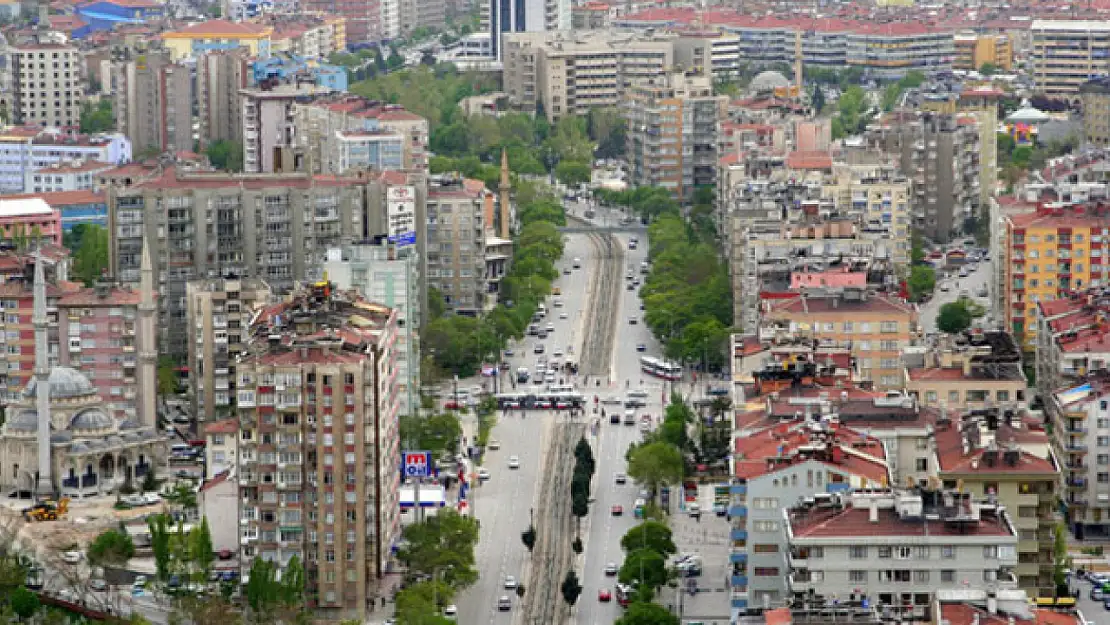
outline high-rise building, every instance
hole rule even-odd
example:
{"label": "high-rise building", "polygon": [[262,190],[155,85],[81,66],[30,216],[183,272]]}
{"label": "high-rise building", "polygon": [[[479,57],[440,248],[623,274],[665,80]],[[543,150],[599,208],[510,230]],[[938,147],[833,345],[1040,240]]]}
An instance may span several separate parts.
{"label": "high-rise building", "polygon": [[10,47],[12,91],[14,95],[12,99],[11,120],[20,124],[77,130],[80,123],[80,115],[86,87],[84,57],[78,48],[62,42],[62,38],[56,33],[49,33],[39,38],[38,42],[24,43]]}
{"label": "high-rise building", "polygon": [[240,91],[248,87],[250,78],[250,54],[245,48],[211,52],[198,57],[196,67],[196,87],[201,146],[206,147],[214,141],[229,141],[243,143],[242,107],[240,103]]}
{"label": "high-rise building", "polygon": [[33,193],[35,188],[25,189],[28,178],[33,182],[35,173],[68,163],[85,162],[95,162],[114,165],[132,160],[132,145],[128,137],[120,133],[86,136],[61,135],[56,129],[43,129],[31,127],[12,127],[0,131],[0,194]]}
{"label": "high-rise building", "polygon": [[1083,107],[1083,138],[1085,143],[1104,148],[1110,146],[1110,79],[1106,75],[1090,79],[1079,87],[1079,92]]}
{"label": "high-rise building", "polygon": [[368,300],[380,303],[396,311],[398,327],[395,353],[397,394],[402,415],[416,415],[420,405],[420,361],[419,332],[422,322],[420,283],[421,263],[412,247],[400,247],[379,237],[374,243],[356,244],[328,251],[328,261],[323,266],[323,278],[336,284],[338,288],[355,290]]}
{"label": "high-rise building", "polygon": [[332,620],[363,619],[375,584],[382,578],[399,526],[400,457],[395,357],[397,312],[321,282],[296,293],[282,306],[268,308],[251,326],[251,334],[260,338],[249,348],[237,367],[236,404],[239,422],[238,467],[241,534],[240,564],[242,575],[247,575],[255,558],[270,560],[282,568],[296,555],[304,565],[307,606]]}
{"label": "high-rise building", "polygon": [[1050,96],[1062,96],[1068,98],[1076,98],[1082,85],[1092,78],[1110,73],[1110,22],[1094,20],[1047,20],[1035,19],[1031,23],[1032,43],[1031,59],[1035,91]]}
{"label": "high-rise building", "polygon": [[237,279],[193,280],[186,285],[186,304],[189,347],[187,351],[190,386],[193,402],[193,413],[199,421],[213,421],[232,416],[236,387],[236,364],[248,341],[249,324],[254,314],[271,301],[272,293],[265,281],[251,278]]}
{"label": "high-rise building", "polygon": [[299,11],[344,18],[345,24],[345,45],[372,43],[377,43],[383,39],[384,33],[382,27],[382,13],[381,0],[305,0],[299,4]]}
{"label": "high-rise building", "polygon": [[1105,441],[1104,427],[1107,416],[1107,407],[1110,403],[1110,380],[1104,370],[1081,377],[1069,385],[1046,395],[1045,411],[1052,428],[1052,437],[1055,451],[1064,462],[1062,469],[1065,491],[1061,503],[1066,506],[1065,519],[1077,539],[1106,536],[1110,531],[1110,502],[1101,494],[1105,467],[1101,462],[1090,460],[1089,451],[1098,450],[1096,455],[1105,455],[1105,446],[1098,443]]}
{"label": "high-rise building", "polygon": [[985,65],[991,65],[999,71],[1008,72],[1012,69],[1013,59],[1013,50],[1010,39],[1006,34],[984,34],[969,32],[956,34],[954,39],[955,47],[955,60],[953,64],[953,69],[977,71]]}
{"label": "high-rise building", "polygon": [[192,69],[173,61],[169,52],[159,51],[137,55],[131,59],[118,62],[113,74],[117,82],[115,86],[115,111],[118,128],[132,140],[133,149],[140,152],[150,149],[166,152],[193,150],[192,110],[193,92]]}
{"label": "high-rise building", "polygon": [[436,288],[443,296],[446,306],[457,314],[476,316],[485,311],[488,296],[485,259],[487,230],[486,216],[493,214],[494,195],[481,181],[441,176],[430,178],[426,203],[427,239],[425,258],[427,288]]}
{"label": "high-rise building", "polygon": [[[296,131],[292,145],[301,165],[317,173],[344,174],[344,167],[367,167],[376,162],[389,165],[376,167],[380,169],[402,168],[411,171],[427,171],[429,131],[428,121],[398,105],[385,104],[359,96],[342,94],[318,97],[309,102],[295,103],[292,110],[293,122]],[[396,156],[370,153],[371,144],[391,149],[401,139],[401,165],[396,167]],[[360,145],[367,150],[361,154],[351,150]]]}
{"label": "high-rise building", "polygon": [[570,31],[572,22],[571,5],[570,0],[486,0],[488,4],[488,13],[482,26],[488,27],[494,59],[502,60],[502,40],[504,35],[512,33],[539,33],[555,31]]}
{"label": "high-rise building", "polygon": [[430,28],[441,30],[446,26],[446,11],[445,0],[400,0],[399,4],[400,10],[400,27],[402,35],[407,35],[417,28]]}
{"label": "high-rise building", "polygon": [[688,76],[680,72],[670,72],[654,79],[642,80],[630,86],[621,107],[627,122],[627,153],[630,166],[630,183],[636,186],[659,187],[670,191],[679,202],[692,203],[695,190],[700,187],[715,187],[718,162],[718,146],[719,126],[726,112],[728,95],[714,95],[713,83],[709,76]]}
{"label": "high-rise building", "polygon": [[331,90],[313,85],[297,85],[281,84],[259,88],[241,89],[240,94],[243,128],[243,171],[247,173],[281,173],[299,171],[302,167],[290,148],[294,139],[293,104],[298,100],[304,100],[317,93],[325,93]]}

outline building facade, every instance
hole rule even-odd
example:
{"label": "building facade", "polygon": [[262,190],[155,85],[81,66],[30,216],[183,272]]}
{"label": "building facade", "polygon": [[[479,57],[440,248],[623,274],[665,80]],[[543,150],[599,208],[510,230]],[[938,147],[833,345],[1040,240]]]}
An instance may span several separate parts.
{"label": "building facade", "polygon": [[430,179],[427,200],[427,242],[425,258],[428,288],[437,289],[443,296],[446,306],[457,314],[477,316],[485,310],[487,294],[485,247],[487,226],[485,216],[493,213],[494,196],[481,181],[442,176]]}
{"label": "building facade", "polygon": [[1084,142],[1093,146],[1105,148],[1110,146],[1110,78],[1104,77],[1096,77],[1080,85],[1078,92],[1083,106],[1083,138]]}
{"label": "building facade", "polygon": [[1013,59],[1013,51],[1010,39],[1006,34],[980,34],[972,32],[970,33],[957,33],[954,40],[955,48],[955,59],[953,65],[953,69],[969,71],[978,71],[986,65],[993,66],[996,71],[1008,72],[1012,69]]}
{"label": "building facade", "polygon": [[211,52],[230,50],[246,47],[254,57],[266,57],[270,55],[270,47],[273,28],[248,22],[231,22],[221,19],[211,19],[191,25],[179,30],[161,33],[161,38],[164,46],[171,54],[173,60],[196,58]]}
{"label": "building facade", "polygon": [[113,75],[116,79],[114,109],[119,130],[129,137],[135,150],[142,152],[153,149],[162,152],[192,151],[193,147],[193,81],[191,68],[173,61],[169,52],[150,52],[116,64]]}
{"label": "building facade", "polygon": [[1032,46],[1031,57],[1035,91],[1049,96],[1076,99],[1081,86],[1093,78],[1110,73],[1110,23],[1094,20],[1052,20],[1034,19],[1031,25]]}
{"label": "building facade", "polygon": [[[411,171],[427,171],[428,163],[427,147],[429,139],[429,128],[427,120],[396,105],[391,105],[352,95],[317,96],[312,102],[294,104],[292,113],[296,135],[292,144],[296,156],[303,165],[315,173],[343,174],[345,162],[357,167],[371,162],[369,144],[365,154],[356,154],[359,158],[342,160],[341,153],[362,142],[344,140],[348,133],[357,138],[359,133],[365,133],[368,138],[378,137],[388,146],[392,146],[399,136],[402,142],[401,168]],[[394,166],[397,160],[391,155],[384,162]]]}
{"label": "building facade", "polygon": [[243,127],[243,170],[247,173],[276,173],[300,171],[300,166],[290,147],[293,143],[295,134],[293,103],[310,97],[315,93],[326,93],[326,89],[310,86],[281,84],[240,90]]}
{"label": "building facade", "polygon": [[502,60],[503,54],[503,41],[507,35],[522,33],[540,33],[558,31],[569,31],[572,23],[571,4],[568,0],[484,0],[482,26],[488,29],[494,59]]}
{"label": "building facade", "polygon": [[39,42],[12,46],[9,51],[12,73],[11,119],[16,123],[35,126],[77,130],[80,124],[81,107],[85,100],[85,67],[83,53],[76,47],[44,38]]}
{"label": "building facade", "polygon": [[65,137],[55,131],[13,127],[0,130],[0,194],[14,194],[30,192],[24,187],[28,176],[53,166],[80,161],[85,162],[98,162],[115,165],[132,159],[131,142],[124,134],[117,134],[90,136]]}
{"label": "building facade", "polygon": [[1046,397],[1046,413],[1053,427],[1053,443],[1055,451],[1063,460],[1062,474],[1064,491],[1063,503],[1066,508],[1066,521],[1076,537],[1092,540],[1098,540],[1110,535],[1110,494],[1105,493],[1105,485],[1110,478],[1110,408],[1110,386],[1106,377],[1102,372],[1088,376],[1073,386],[1062,388]]}
{"label": "building facade", "polygon": [[217,141],[243,142],[242,107],[240,103],[240,91],[248,87],[250,79],[250,54],[245,48],[211,52],[197,57],[196,74],[196,89],[201,146],[205,147]]}

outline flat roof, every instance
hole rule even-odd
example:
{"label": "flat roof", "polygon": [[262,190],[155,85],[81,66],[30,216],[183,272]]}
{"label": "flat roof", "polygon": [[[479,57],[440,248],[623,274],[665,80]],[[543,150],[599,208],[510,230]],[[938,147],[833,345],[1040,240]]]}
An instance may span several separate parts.
{"label": "flat roof", "polygon": [[53,210],[49,204],[41,198],[26,198],[10,200],[0,199],[0,218],[36,215],[45,215],[52,214]]}

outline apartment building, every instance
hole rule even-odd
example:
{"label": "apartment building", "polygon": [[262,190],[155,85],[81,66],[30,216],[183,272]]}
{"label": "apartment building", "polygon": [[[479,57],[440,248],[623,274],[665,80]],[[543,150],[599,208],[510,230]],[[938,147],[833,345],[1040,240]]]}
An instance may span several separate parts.
{"label": "apartment building", "polygon": [[808,294],[804,293],[784,299],[767,301],[763,315],[761,331],[773,332],[780,329],[832,345],[848,345],[855,358],[861,381],[870,382],[876,389],[901,389],[904,383],[902,356],[903,349],[914,344],[918,333],[917,313],[912,307],[892,297],[869,293],[867,289],[845,288],[840,293]]}
{"label": "apartment building", "polygon": [[1079,385],[1090,373],[1106,368],[1110,360],[1110,327],[1105,322],[1110,316],[1110,299],[1103,295],[1101,287],[1075,292],[1064,298],[1037,303],[1037,329],[1035,342],[1036,376],[1038,390],[1044,396],[1063,388]]}
{"label": "apartment building", "polygon": [[1110,482],[1110,420],[1110,378],[1103,369],[1092,373],[1046,396],[1046,413],[1053,426],[1053,447],[1065,463],[1062,474],[1065,493],[1062,500],[1066,508],[1066,519],[1076,538],[1097,540],[1110,535],[1110,497],[1106,484]]}
{"label": "apartment building", "polygon": [[674,52],[674,62],[688,72],[702,74],[713,80],[727,80],[735,77],[742,60],[741,51],[741,38],[734,34],[721,31],[717,32],[709,31],[705,32],[685,31],[679,33],[672,41]]}
{"label": "apartment building", "polygon": [[267,25],[273,27],[270,49],[271,54],[280,54],[311,59],[325,59],[335,52],[343,52],[347,51],[345,18],[341,17],[331,17],[328,13],[301,15],[271,13],[254,20],[254,23]]}
{"label": "apartment building", "polygon": [[232,22],[222,19],[209,19],[185,27],[179,30],[161,33],[162,43],[170,53],[173,61],[199,57],[205,54],[217,51],[235,50],[245,46],[253,57],[266,57],[270,55],[272,27],[248,22]]}
{"label": "apartment building", "polygon": [[814,498],[797,507],[779,510],[790,550],[783,558],[789,565],[789,585],[795,599],[815,604],[865,600],[902,620],[934,621],[933,600],[937,591],[1013,590],[1014,584],[1013,568],[1019,563],[1016,548],[1020,536],[1007,509],[974,493],[952,489],[917,489],[906,491],[880,490]]}
{"label": "apartment building", "polygon": [[403,168],[404,158],[405,136],[389,130],[346,130],[337,132],[335,139],[338,162],[336,169],[342,172],[362,169],[387,170],[399,170]]}
{"label": "apartment building", "polygon": [[396,311],[398,327],[394,349],[397,372],[396,376],[397,394],[400,403],[399,415],[416,415],[420,407],[420,360],[419,331],[422,326],[422,295],[420,289],[421,262],[411,247],[399,247],[380,238],[371,243],[356,244],[328,251],[328,259],[323,266],[323,275],[342,289],[353,289],[370,301],[378,302]]}
{"label": "apartment building", "polygon": [[483,0],[479,27],[488,31],[490,40],[492,56],[498,60],[503,60],[504,52],[507,48],[506,39],[514,34],[570,31],[572,24],[572,13],[570,0]]}
{"label": "apartment building", "polygon": [[243,171],[247,173],[276,173],[300,171],[304,168],[291,149],[296,133],[292,105],[299,100],[311,99],[316,93],[328,93],[328,89],[312,85],[290,84],[280,84],[240,90],[243,127]]}
{"label": "apartment building", "polygon": [[1110,73],[1110,22],[1094,20],[1057,20],[1035,19],[1031,23],[1032,49],[1030,53],[1035,90],[1048,96],[1078,99],[1081,86],[1096,77]]}
{"label": "apartment building", "polygon": [[271,302],[273,294],[269,286],[262,280],[250,278],[234,279],[217,278],[191,281],[186,284],[185,304],[189,346],[187,350],[189,385],[192,395],[192,413],[201,422],[222,420],[233,415],[236,392],[236,364],[248,341],[249,324],[254,314]]}
{"label": "apartment building", "polygon": [[971,116],[978,122],[979,148],[979,172],[980,176],[979,191],[980,218],[990,218],[982,213],[982,208],[987,206],[987,214],[995,195],[998,176],[997,153],[998,149],[997,134],[991,130],[998,128],[998,103],[1005,95],[1003,91],[985,86],[980,86],[969,89],[965,89],[960,95],[957,104],[958,111]]}
{"label": "apartment building", "polygon": [[443,30],[446,24],[446,5],[445,0],[400,0],[399,6],[400,10],[400,21],[401,33],[406,36],[411,33],[414,29],[422,27]]}
{"label": "apartment building", "polygon": [[93,191],[99,176],[117,167],[113,164],[91,161],[75,161],[52,164],[43,168],[27,171],[24,180],[24,189],[29,193],[57,193],[77,191]]}
{"label": "apartment building", "polygon": [[393,310],[339,290],[329,283],[316,283],[297,293],[281,306],[270,307],[251,324],[251,334],[261,338],[249,346],[237,369],[236,401],[239,423],[238,459],[240,543],[239,558],[240,574],[246,577],[256,557],[283,565],[296,555],[305,567],[306,606],[328,620],[365,619],[368,601],[376,600],[375,587],[386,573],[386,565],[399,530],[400,455],[394,346],[398,320]]}
{"label": "apartment building", "polygon": [[1080,86],[1078,92],[1083,108],[1083,138],[1085,143],[1099,147],[1110,147],[1110,77],[1100,76],[1085,82]]}
{"label": "apartment building", "polygon": [[86,90],[85,64],[82,52],[76,47],[63,42],[64,38],[55,33],[46,33],[36,41],[10,46],[8,54],[11,64],[11,86],[12,90],[10,120],[18,124],[40,127],[49,127],[75,131],[79,128],[81,108]]}
{"label": "apartment building", "polygon": [[729,517],[732,521],[731,580],[731,603],[734,610],[780,606],[789,600],[786,535],[782,530],[782,509],[818,493],[845,492],[856,489],[886,487],[890,479],[884,446],[881,441],[845,427],[829,424],[827,414],[812,416],[773,426],[736,438],[734,453],[735,474],[731,486]]}
{"label": "apartment building", "polygon": [[1006,414],[988,413],[986,417],[971,415],[955,420],[945,415],[938,418],[934,434],[936,474],[946,489],[960,488],[964,492],[996,502],[1007,510],[1017,534],[1017,563],[1013,570],[1019,586],[1031,596],[1053,596],[1054,531],[1057,521],[1058,499],[1060,492],[1061,467],[1045,433],[1041,431],[1004,427]]}
{"label": "apartment building", "polygon": [[40,198],[17,199],[0,197],[0,240],[6,249],[32,248],[42,245],[62,246],[63,236],[61,212]]}
{"label": "apartment building", "polygon": [[239,92],[249,86],[251,66],[251,57],[246,47],[234,50],[216,51],[201,55],[196,61],[196,94],[200,144],[203,149],[214,142],[221,141],[243,142],[242,107]]}
{"label": "apartment building", "polygon": [[192,68],[174,61],[169,51],[153,51],[114,63],[113,73],[116,83],[114,87],[114,108],[118,129],[130,138],[134,149],[139,152],[154,150],[161,152],[191,151],[193,147],[193,87]]}
{"label": "apartment building", "polygon": [[192,331],[187,323],[186,302],[187,283],[192,280],[225,277],[248,277],[264,280],[276,293],[286,292],[324,260],[326,250],[348,241],[385,231],[384,189],[380,180],[370,177],[311,177],[302,174],[252,175],[190,173],[171,166],[158,175],[127,188],[111,188],[108,196],[111,270],[125,282],[136,282],[140,248],[144,240],[150,242],[160,294],[161,319],[159,342],[162,352],[185,359]]}
{"label": "apartment building", "polygon": [[1106,218],[1099,207],[1088,209],[1081,207],[1067,209],[1053,205],[1030,212],[1008,216],[1005,221],[1005,270],[1002,288],[1005,293],[1004,316],[1006,324],[1020,340],[1024,350],[1032,352],[1037,340],[1037,306],[1039,302],[1065,298],[1071,291],[1106,285],[1110,279],[1110,264],[1104,264],[1104,259],[1110,258],[1110,238],[1106,233]]}
{"label": "apartment building", "polygon": [[937,242],[948,242],[960,236],[969,220],[979,214],[981,186],[980,123],[969,115],[897,111],[887,115],[868,128],[865,139],[868,146],[880,149],[896,156],[900,169],[913,183],[914,230]]}
{"label": "apartment building", "polygon": [[426,206],[427,240],[425,259],[428,288],[435,288],[443,295],[445,304],[457,314],[476,316],[484,312],[487,302],[486,254],[487,216],[493,214],[494,196],[481,181],[458,178],[445,175],[429,178]]}
{"label": "apartment building", "polygon": [[957,337],[943,336],[937,346],[925,353],[924,367],[907,367],[905,388],[926,406],[958,411],[979,410],[998,408],[1014,410],[1024,406],[1027,382],[1022,369],[1021,350],[1010,334],[1003,332],[969,332]]}
{"label": "apartment building", "polygon": [[719,125],[727,110],[728,96],[714,94],[712,80],[706,76],[688,76],[680,72],[671,72],[653,79],[638,82],[628,87],[621,107],[627,124],[627,156],[629,164],[629,183],[635,186],[660,187],[670,191],[679,202],[690,204],[697,188],[716,185]]}
{"label": "apartment building", "polygon": [[953,69],[969,71],[977,71],[989,64],[1001,72],[1009,72],[1013,65],[1013,49],[1009,36],[1005,34],[983,34],[972,32],[960,32],[954,36],[955,54]]}
{"label": "apartment building", "polygon": [[577,30],[599,30],[609,28],[611,13],[615,11],[607,4],[603,2],[587,2],[572,7],[571,11],[572,29]]}
{"label": "apartment building", "polygon": [[[296,135],[292,145],[298,158],[315,173],[339,174],[344,172],[344,162],[340,155],[358,140],[347,140],[344,133],[353,133],[353,137],[366,132],[367,141],[376,136],[386,145],[395,145],[395,136],[402,139],[401,168],[410,171],[427,171],[429,131],[428,121],[398,105],[387,104],[352,95],[321,96],[309,102],[294,103],[292,113]],[[345,162],[369,163],[369,145],[366,154]]]}
{"label": "apartment building", "polygon": [[551,122],[568,115],[584,115],[593,107],[618,107],[627,97],[628,87],[644,80],[658,79],[672,69],[675,50],[668,37],[650,35],[617,34],[605,31],[592,32],[529,32],[506,34],[503,39],[504,89],[520,108],[529,112],[543,111]]}
{"label": "apartment building", "polygon": [[[207,423],[201,428],[206,442],[205,449],[205,480],[212,480],[222,473],[233,471],[238,468],[238,449],[240,425],[238,418],[226,418],[221,420]],[[234,527],[238,528],[238,514],[232,514],[230,522]],[[234,549],[239,549],[237,540]],[[237,502],[233,506],[238,509]]]}
{"label": "apartment building", "polygon": [[[341,2],[334,2],[330,0],[308,0],[297,5],[297,9],[301,12],[326,16],[332,20],[341,21],[341,26],[336,28],[337,38],[336,42],[337,50],[343,50],[355,44],[378,43],[383,39],[382,2],[378,0],[345,0]],[[342,40],[337,36],[342,32]]]}
{"label": "apartment building", "polygon": [[[66,164],[79,162],[88,163],[94,162],[114,165],[131,160],[132,156],[131,142],[125,135],[117,133],[91,136],[85,135],[63,135],[55,129],[41,129],[25,127],[0,128],[0,194],[32,193],[35,189],[25,187],[29,176],[33,182],[35,173]],[[62,180],[60,184],[65,185],[66,181]]]}
{"label": "apartment building", "polygon": [[850,66],[860,67],[873,76],[885,79],[897,79],[914,70],[932,73],[951,69],[956,55],[952,31],[938,30],[929,25],[917,22],[887,23],[858,24],[847,39],[846,54],[846,63]]}

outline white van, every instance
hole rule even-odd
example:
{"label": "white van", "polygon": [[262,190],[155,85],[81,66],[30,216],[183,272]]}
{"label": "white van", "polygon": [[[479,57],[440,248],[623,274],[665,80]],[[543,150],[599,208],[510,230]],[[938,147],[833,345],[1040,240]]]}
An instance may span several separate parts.
{"label": "white van", "polygon": [[537,308],[537,313],[544,317],[548,316],[547,315],[547,310],[545,304],[541,303],[540,303]]}

